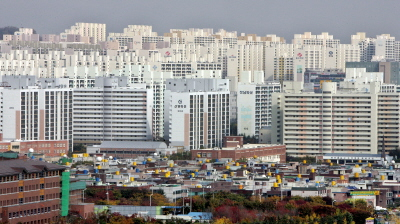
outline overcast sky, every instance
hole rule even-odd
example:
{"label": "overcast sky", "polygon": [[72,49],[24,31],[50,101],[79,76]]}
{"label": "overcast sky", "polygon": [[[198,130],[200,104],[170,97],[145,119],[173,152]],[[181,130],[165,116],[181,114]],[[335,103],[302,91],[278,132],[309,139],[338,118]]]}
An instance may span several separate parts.
{"label": "overcast sky", "polygon": [[317,34],[324,32],[328,32],[344,43],[350,43],[350,35],[360,32],[366,32],[367,36],[374,37],[378,34],[388,33],[400,40],[400,0],[394,0],[275,0],[155,0],[63,0],[1,0],[0,11],[0,27],[8,26],[27,27],[34,28],[39,34],[60,33],[77,22],[107,23],[107,32],[122,32],[127,25],[153,25],[153,30],[161,34],[172,28],[214,28],[214,32],[221,28],[230,31],[238,31],[238,33],[255,33],[259,35],[274,34],[284,37],[290,43],[294,34],[301,33],[308,31]]}

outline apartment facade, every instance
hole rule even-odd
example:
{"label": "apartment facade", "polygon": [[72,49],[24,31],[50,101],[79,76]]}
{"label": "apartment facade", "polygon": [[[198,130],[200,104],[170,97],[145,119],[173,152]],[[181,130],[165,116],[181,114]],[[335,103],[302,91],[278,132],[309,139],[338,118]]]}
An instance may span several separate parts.
{"label": "apartment facade", "polygon": [[[3,109],[1,112],[1,131],[3,134],[3,140],[11,141],[18,139],[26,141],[30,140],[34,141],[39,140],[67,140],[71,150],[73,143],[72,134],[72,89],[66,88],[62,85],[53,86],[32,86],[31,83],[21,84],[27,80],[35,77],[16,77],[9,80],[11,86],[1,87],[0,91],[1,97],[1,105]],[[20,82],[20,84],[14,85],[14,81]]]}
{"label": "apartment facade", "polygon": [[74,111],[73,115],[74,139],[76,143],[91,144],[98,144],[104,141],[144,141],[152,139],[152,125],[153,103],[153,89],[146,89],[146,84],[134,84],[128,85],[128,81],[127,77],[111,77],[105,78],[97,76],[94,88],[78,89],[74,89],[74,101],[73,105]]}
{"label": "apartment facade", "polygon": [[70,29],[66,29],[65,32],[60,34],[60,38],[63,39],[67,39],[68,34],[71,34],[80,35],[84,37],[89,37],[94,39],[90,42],[95,44],[101,41],[106,41],[106,24],[92,23],[85,23],[79,22],[72,26],[71,27]]}
{"label": "apartment facade", "polygon": [[215,79],[168,79],[166,83],[166,88],[164,102],[164,131],[165,139],[169,141],[172,146],[182,146],[188,149],[194,149],[210,147],[222,147],[223,137],[229,135],[230,128],[229,103],[229,98],[230,94],[229,87],[229,80]]}
{"label": "apartment facade", "polygon": [[276,92],[280,92],[281,88],[280,83],[268,83],[264,84],[248,83],[238,83],[237,100],[237,107],[238,105],[237,114],[237,134],[244,134],[250,136],[254,136],[258,139],[260,133],[260,129],[263,127],[271,126],[272,112],[272,93]]}
{"label": "apartment facade", "polygon": [[[322,86],[322,93],[301,93],[301,84],[285,83],[284,89],[288,87],[285,92],[273,94],[272,143],[286,144],[288,155],[295,156],[311,156],[322,155],[326,153],[343,153],[354,154],[358,153],[369,154],[376,154],[381,150],[383,143],[386,150],[394,150],[398,144],[399,130],[399,94],[394,92],[390,93],[385,93],[381,92],[381,84],[378,82],[370,82],[369,92],[353,91],[354,92],[337,91],[336,83],[331,83],[325,82]],[[381,141],[384,135],[384,142]]]}
{"label": "apartment facade", "polygon": [[360,50],[358,45],[344,44],[328,44],[322,45],[322,41],[320,45],[302,44],[278,44],[266,46],[265,51],[265,72],[266,80],[272,80],[281,82],[286,81],[304,81],[303,76],[306,69],[340,69],[345,70],[345,62],[358,62],[360,59]]}
{"label": "apartment facade", "polygon": [[377,35],[376,38],[367,37],[365,32],[359,32],[351,36],[351,43],[359,45],[360,49],[360,62],[374,62],[372,61],[380,62],[385,62],[400,61],[400,41],[396,41],[394,37],[389,34],[385,34]]}

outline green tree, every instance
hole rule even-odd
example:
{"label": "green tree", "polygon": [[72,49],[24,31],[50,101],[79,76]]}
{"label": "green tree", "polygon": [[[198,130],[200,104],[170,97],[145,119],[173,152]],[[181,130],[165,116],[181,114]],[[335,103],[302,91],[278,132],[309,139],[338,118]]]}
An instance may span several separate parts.
{"label": "green tree", "polygon": [[86,146],[83,144],[74,144],[73,148],[73,152],[76,153],[86,153]]}
{"label": "green tree", "polygon": [[191,153],[190,151],[186,151],[184,152],[176,153],[169,156],[169,159],[172,160],[190,160],[191,158]]}

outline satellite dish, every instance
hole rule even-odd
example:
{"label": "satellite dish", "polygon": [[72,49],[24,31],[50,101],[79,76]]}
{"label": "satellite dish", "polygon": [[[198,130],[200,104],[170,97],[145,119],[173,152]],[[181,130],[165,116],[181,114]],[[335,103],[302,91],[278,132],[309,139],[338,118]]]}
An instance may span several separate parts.
{"label": "satellite dish", "polygon": [[103,158],[102,157],[98,157],[95,159],[99,162],[103,160]]}
{"label": "satellite dish", "polygon": [[62,156],[66,158],[68,156],[65,154]]}
{"label": "satellite dish", "polygon": [[159,155],[155,152],[154,155],[155,156]]}
{"label": "satellite dish", "polygon": [[109,156],[109,159],[112,160],[114,158],[111,156]]}
{"label": "satellite dish", "polygon": [[34,149],[33,148],[29,148],[29,152],[32,153],[34,152]]}

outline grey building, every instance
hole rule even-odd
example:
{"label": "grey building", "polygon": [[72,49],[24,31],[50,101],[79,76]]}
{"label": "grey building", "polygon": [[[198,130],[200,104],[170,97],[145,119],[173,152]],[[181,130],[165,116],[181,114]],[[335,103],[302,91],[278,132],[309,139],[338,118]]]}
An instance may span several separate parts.
{"label": "grey building", "polygon": [[73,102],[74,111],[73,115],[74,139],[77,143],[90,144],[98,144],[104,141],[144,141],[152,139],[152,119],[153,89],[146,89],[146,84],[128,84],[128,77],[96,77],[95,88],[74,89],[74,104]]}

